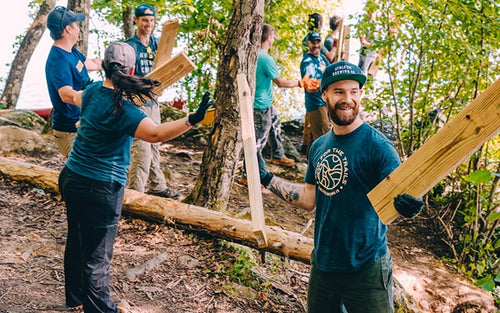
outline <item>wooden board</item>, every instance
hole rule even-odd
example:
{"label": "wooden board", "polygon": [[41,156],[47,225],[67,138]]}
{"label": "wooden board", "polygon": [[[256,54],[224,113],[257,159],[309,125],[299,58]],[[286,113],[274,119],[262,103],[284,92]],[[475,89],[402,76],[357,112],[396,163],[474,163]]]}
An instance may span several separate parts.
{"label": "wooden board", "polygon": [[422,197],[426,193],[488,140],[495,136],[500,131],[500,78],[451,120],[392,173],[368,193],[368,197],[384,225],[391,222],[399,215],[393,205],[393,199],[396,195],[406,193],[415,197]]}
{"label": "wooden board", "polygon": [[148,74],[147,77],[153,79],[160,81],[162,84],[154,90],[159,95],[168,87],[195,69],[195,66],[183,52],[181,52]]}
{"label": "wooden board", "polygon": [[175,44],[175,41],[179,26],[178,20],[171,20],[164,23],[162,29],[162,34],[159,41],[155,60],[153,66],[153,70],[159,66],[166,62],[170,59],[172,55],[172,51]]}
{"label": "wooden board", "polygon": [[267,237],[265,229],[265,219],[263,211],[262,195],[256,146],[255,129],[253,117],[253,103],[250,90],[245,75],[241,73],[237,75],[238,90],[241,120],[242,134],[247,179],[248,183],[249,199],[251,211],[252,226],[259,248],[267,247]]}
{"label": "wooden board", "polygon": [[343,28],[343,45],[342,50],[340,56],[342,58],[340,59],[348,62],[349,60],[350,39],[350,26],[348,25],[344,25]]}

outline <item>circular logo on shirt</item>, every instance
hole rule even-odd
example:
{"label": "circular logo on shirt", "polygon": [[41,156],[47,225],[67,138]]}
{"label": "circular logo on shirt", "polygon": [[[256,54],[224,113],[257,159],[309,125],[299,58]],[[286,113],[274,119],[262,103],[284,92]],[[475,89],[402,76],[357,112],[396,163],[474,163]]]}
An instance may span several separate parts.
{"label": "circular logo on shirt", "polygon": [[329,149],[321,156],[320,160],[317,164],[315,173],[317,185],[320,191],[326,195],[331,196],[339,193],[347,182],[348,172],[348,163],[343,151],[336,149]]}

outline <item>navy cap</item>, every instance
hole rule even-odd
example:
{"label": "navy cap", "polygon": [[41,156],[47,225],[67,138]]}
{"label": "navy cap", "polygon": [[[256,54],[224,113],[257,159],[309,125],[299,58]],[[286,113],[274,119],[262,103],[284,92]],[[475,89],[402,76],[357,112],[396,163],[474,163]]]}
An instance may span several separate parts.
{"label": "navy cap", "polygon": [[73,22],[81,22],[85,20],[85,15],[80,13],[75,13],[69,9],[61,6],[57,6],[50,12],[47,18],[47,26],[50,30],[51,36],[54,40],[59,39],[55,36],[58,36],[60,31]]}
{"label": "navy cap", "polygon": [[150,5],[146,4],[139,4],[135,9],[135,15],[136,17],[147,16],[155,16],[155,12],[154,8]]}
{"label": "navy cap", "polygon": [[360,84],[360,88],[362,88],[366,81],[366,77],[361,71],[359,67],[351,63],[344,61],[339,61],[328,66],[323,74],[321,82],[321,93],[331,84],[338,81],[345,80],[352,80],[356,81]]}
{"label": "navy cap", "polygon": [[308,38],[307,40],[313,42],[317,40],[322,40],[322,38],[319,32],[314,31],[314,32],[309,33]]}

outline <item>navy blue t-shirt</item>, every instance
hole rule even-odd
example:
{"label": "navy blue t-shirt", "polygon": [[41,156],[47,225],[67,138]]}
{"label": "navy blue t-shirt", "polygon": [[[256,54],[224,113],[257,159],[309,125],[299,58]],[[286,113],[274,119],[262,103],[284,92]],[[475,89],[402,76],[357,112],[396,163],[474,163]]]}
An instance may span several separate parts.
{"label": "navy blue t-shirt", "polygon": [[147,117],[139,108],[129,101],[124,100],[123,112],[117,114],[113,113],[115,108],[113,102],[113,89],[103,87],[101,82],[95,82],[85,89],[83,93],[81,110],[80,123],[75,140],[66,165],[72,171],[89,178],[107,182],[117,182],[125,186],[127,178],[127,172],[130,161],[130,150],[135,132],[140,122]]}
{"label": "navy blue t-shirt", "polygon": [[78,92],[90,80],[87,69],[84,64],[86,57],[73,47],[71,53],[65,50],[56,46],[52,46],[47,59],[45,69],[47,85],[50,98],[53,106],[52,115],[52,128],[59,131],[68,132],[76,132],[76,128],[75,123],[79,120],[80,108],[75,105],[63,102],[59,95],[58,90],[65,86],[69,86]]}
{"label": "navy blue t-shirt", "polygon": [[316,186],[316,208],[314,238],[314,255],[319,269],[326,272],[345,273],[355,272],[374,263],[377,258],[387,253],[387,226],[382,223],[370,202],[367,195],[374,187],[400,165],[399,157],[391,142],[381,133],[364,122],[360,127],[348,134],[339,136],[330,131],[316,140],[311,147],[305,182]]}

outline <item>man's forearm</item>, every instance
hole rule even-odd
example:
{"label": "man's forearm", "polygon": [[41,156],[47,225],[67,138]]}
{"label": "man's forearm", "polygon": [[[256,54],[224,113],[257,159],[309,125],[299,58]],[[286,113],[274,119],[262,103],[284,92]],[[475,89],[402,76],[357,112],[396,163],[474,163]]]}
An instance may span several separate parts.
{"label": "man's forearm", "polygon": [[292,182],[286,180],[278,177],[274,176],[271,180],[269,184],[269,189],[275,194],[286,201],[290,203],[301,207],[307,210],[313,210],[315,206],[315,196],[314,191],[310,191],[306,190],[305,185]]}

